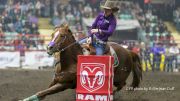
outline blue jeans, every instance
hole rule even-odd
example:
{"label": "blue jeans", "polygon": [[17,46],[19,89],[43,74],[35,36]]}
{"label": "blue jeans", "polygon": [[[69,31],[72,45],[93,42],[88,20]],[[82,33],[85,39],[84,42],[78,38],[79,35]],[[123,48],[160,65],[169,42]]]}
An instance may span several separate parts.
{"label": "blue jeans", "polygon": [[77,42],[80,44],[82,44],[87,42],[87,38],[83,39],[82,39]]}
{"label": "blue jeans", "polygon": [[104,44],[93,42],[92,45],[95,49],[96,51],[96,55],[103,55],[105,50],[105,44]]}

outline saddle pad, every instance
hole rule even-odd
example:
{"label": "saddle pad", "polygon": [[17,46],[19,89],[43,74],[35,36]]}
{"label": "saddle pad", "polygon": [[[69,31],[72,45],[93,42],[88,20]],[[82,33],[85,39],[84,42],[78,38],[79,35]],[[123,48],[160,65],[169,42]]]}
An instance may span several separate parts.
{"label": "saddle pad", "polygon": [[113,46],[110,46],[110,50],[111,56],[115,57],[114,58],[114,62],[113,67],[117,67],[119,64],[119,60],[117,55],[115,51],[112,47]]}

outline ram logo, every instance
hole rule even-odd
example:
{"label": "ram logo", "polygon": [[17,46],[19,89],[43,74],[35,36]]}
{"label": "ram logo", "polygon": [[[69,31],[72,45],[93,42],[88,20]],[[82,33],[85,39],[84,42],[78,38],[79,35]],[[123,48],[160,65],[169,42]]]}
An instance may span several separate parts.
{"label": "ram logo", "polygon": [[80,75],[80,80],[81,84],[84,88],[90,92],[96,91],[97,90],[101,88],[104,84],[105,80],[105,64],[97,63],[83,63],[81,64]]}

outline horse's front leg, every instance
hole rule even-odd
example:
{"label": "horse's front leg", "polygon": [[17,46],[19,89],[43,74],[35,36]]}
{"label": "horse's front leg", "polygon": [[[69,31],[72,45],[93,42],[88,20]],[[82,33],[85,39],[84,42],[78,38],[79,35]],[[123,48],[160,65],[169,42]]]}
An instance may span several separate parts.
{"label": "horse's front leg", "polygon": [[45,90],[41,91],[37,93],[36,92],[37,97],[41,100],[43,99],[48,95],[54,94],[65,90],[70,87],[71,87],[72,84],[62,84],[58,83],[49,88]]}
{"label": "horse's front leg", "polygon": [[38,101],[43,99],[48,95],[50,95],[58,92],[63,91],[66,89],[71,88],[75,88],[75,84],[76,78],[75,74],[77,73],[65,72],[61,72],[60,74],[55,76],[55,78],[54,78],[52,83],[50,85],[48,89],[41,91],[32,96],[25,99],[22,101]]}
{"label": "horse's front leg", "polygon": [[50,83],[49,88],[55,85],[56,84],[58,83],[54,80]]}
{"label": "horse's front leg", "polygon": [[58,83],[57,78],[57,77],[58,76],[54,75],[53,79],[49,85],[48,87],[50,88],[51,87]]}
{"label": "horse's front leg", "polygon": [[49,88],[42,91],[37,92],[36,94],[27,98],[21,101],[39,101],[43,99],[48,95],[54,94],[58,92],[63,91],[73,85],[71,84],[62,84],[58,83],[54,85]]}

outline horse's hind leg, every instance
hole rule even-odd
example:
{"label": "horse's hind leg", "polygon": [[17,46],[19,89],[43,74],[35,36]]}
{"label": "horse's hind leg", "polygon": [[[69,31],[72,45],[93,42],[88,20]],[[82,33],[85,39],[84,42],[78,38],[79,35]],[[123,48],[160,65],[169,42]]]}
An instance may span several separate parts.
{"label": "horse's hind leg", "polygon": [[[114,82],[114,85],[118,88],[113,92],[116,92],[120,90],[126,85],[126,81],[130,73],[129,71],[120,70],[118,74],[116,74],[118,77],[117,76],[118,80]],[[121,75],[118,75],[119,74]]]}

